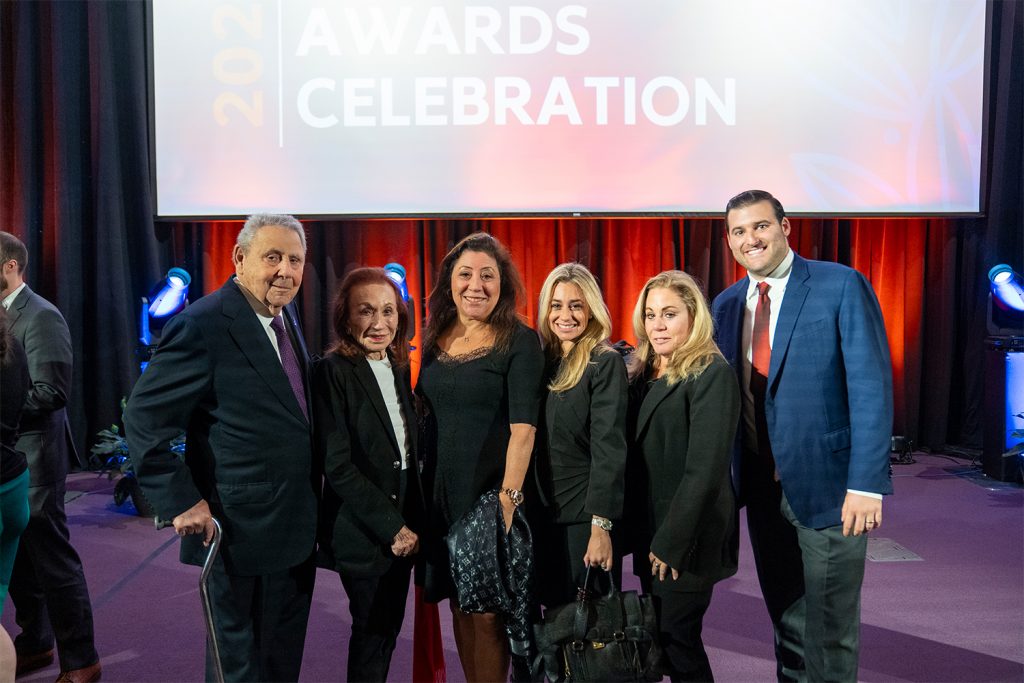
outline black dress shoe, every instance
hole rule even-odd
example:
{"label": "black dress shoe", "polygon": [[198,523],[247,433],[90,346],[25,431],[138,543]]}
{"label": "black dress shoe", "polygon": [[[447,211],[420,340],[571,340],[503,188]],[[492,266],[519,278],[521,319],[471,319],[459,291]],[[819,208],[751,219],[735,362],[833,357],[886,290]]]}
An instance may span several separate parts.
{"label": "black dress shoe", "polygon": [[20,676],[27,673],[46,667],[53,663],[54,659],[54,650],[51,648],[41,652],[30,654],[17,653],[16,676]]}

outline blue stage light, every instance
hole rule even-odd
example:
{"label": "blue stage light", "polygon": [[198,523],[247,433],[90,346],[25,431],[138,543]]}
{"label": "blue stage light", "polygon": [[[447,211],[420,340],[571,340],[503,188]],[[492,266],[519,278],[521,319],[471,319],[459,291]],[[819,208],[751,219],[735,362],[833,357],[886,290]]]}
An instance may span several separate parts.
{"label": "blue stage light", "polygon": [[388,277],[398,285],[404,301],[409,302],[409,295],[406,280],[406,269],[400,264],[393,262],[387,264],[383,267]]}
{"label": "blue stage light", "polygon": [[[406,280],[406,271],[405,267],[398,263],[392,262],[382,266],[388,278],[395,282],[399,289],[402,297],[407,305],[409,316],[409,322],[407,334],[407,339],[412,340],[415,335],[416,325],[415,302],[410,299],[409,292]],[[410,345],[410,351],[416,348]]]}
{"label": "blue stage light", "polygon": [[1024,280],[1008,264],[999,264],[990,269],[988,274],[992,293],[997,300],[1006,306],[1016,311],[1024,312]]}
{"label": "blue stage light", "polygon": [[139,310],[139,344],[136,351],[140,364],[141,370],[145,370],[157,344],[163,327],[171,317],[184,309],[188,302],[187,298],[191,277],[187,271],[178,267],[173,267],[167,273],[164,279],[153,287],[150,297],[141,296]]}
{"label": "blue stage light", "polygon": [[170,316],[180,311],[185,305],[191,278],[187,271],[181,268],[175,267],[169,270],[162,285],[158,285],[159,289],[153,297],[148,309],[148,314],[154,318],[162,318]]}

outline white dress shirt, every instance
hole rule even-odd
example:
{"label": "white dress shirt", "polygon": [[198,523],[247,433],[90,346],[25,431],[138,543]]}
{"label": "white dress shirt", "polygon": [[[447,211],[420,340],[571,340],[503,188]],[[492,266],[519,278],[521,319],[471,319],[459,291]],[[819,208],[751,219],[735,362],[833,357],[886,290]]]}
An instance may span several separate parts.
{"label": "white dress shirt", "polygon": [[18,287],[4,298],[0,304],[5,310],[9,309],[12,304],[14,300],[22,290],[26,287],[26,283],[22,282]]}
{"label": "white dress shirt", "polygon": [[405,418],[397,392],[391,362],[387,357],[381,360],[367,359],[376,379],[386,405],[397,442],[401,446],[402,456],[402,471],[409,467],[409,453],[408,426],[405,422]]}

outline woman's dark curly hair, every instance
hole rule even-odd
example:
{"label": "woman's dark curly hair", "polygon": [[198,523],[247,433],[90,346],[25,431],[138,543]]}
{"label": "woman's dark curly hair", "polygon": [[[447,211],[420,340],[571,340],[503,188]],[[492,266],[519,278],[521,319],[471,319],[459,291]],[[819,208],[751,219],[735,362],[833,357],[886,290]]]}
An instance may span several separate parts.
{"label": "woman's dark curly hair", "polygon": [[395,291],[398,319],[394,339],[387,349],[392,362],[398,367],[405,367],[409,361],[409,346],[406,338],[410,323],[410,315],[406,304],[396,283],[388,277],[383,268],[364,267],[353,270],[347,274],[339,287],[333,310],[333,329],[338,339],[327,351],[351,358],[365,355],[365,350],[353,337],[348,329],[348,321],[351,310],[349,301],[352,290],[358,286],[378,284],[391,287]]}
{"label": "woman's dark curly hair", "polygon": [[469,235],[458,242],[444,257],[439,268],[435,285],[428,299],[428,317],[424,332],[424,352],[429,353],[436,350],[438,340],[457,318],[457,308],[451,290],[451,279],[455,264],[462,254],[468,251],[489,254],[498,264],[500,280],[500,290],[498,302],[487,321],[494,329],[496,350],[503,351],[510,348],[513,336],[520,322],[516,310],[519,299],[524,293],[522,281],[507,248],[490,234],[478,232]]}

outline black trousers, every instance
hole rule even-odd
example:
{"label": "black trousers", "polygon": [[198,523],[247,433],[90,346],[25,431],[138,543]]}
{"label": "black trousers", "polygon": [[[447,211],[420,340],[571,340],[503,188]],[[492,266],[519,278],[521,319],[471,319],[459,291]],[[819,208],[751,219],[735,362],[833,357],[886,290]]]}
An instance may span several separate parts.
{"label": "black trousers", "polygon": [[[296,681],[299,677],[315,576],[314,564],[311,558],[304,563],[282,571],[258,576],[240,576],[226,574],[222,560],[216,562],[207,582],[225,681]],[[212,648],[207,645],[206,681],[216,681]]]}
{"label": "black trousers", "polygon": [[663,649],[663,662],[672,681],[713,681],[713,676],[708,658],[702,640],[702,630],[703,618],[710,604],[714,587],[701,591],[686,591],[678,589],[669,575],[663,582],[653,577],[640,575],[643,591],[652,596],[658,619],[659,639]]}
{"label": "black trousers", "polygon": [[341,580],[349,600],[349,606],[352,619],[352,632],[349,644],[347,671],[347,680],[353,682],[386,681],[392,657],[404,617],[410,581],[411,564],[405,560],[396,560],[384,575],[376,577],[357,578],[341,573]]}
{"label": "black trousers", "polygon": [[71,543],[64,506],[66,483],[62,481],[49,485],[28,488],[30,519],[21,537],[12,573],[9,590],[16,612],[15,619],[22,632],[15,638],[16,650],[22,654],[34,654],[51,649],[56,642],[61,671],[86,667],[98,661],[94,640],[92,608],[80,558]]}

